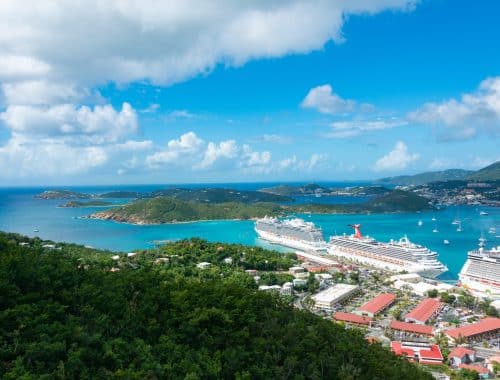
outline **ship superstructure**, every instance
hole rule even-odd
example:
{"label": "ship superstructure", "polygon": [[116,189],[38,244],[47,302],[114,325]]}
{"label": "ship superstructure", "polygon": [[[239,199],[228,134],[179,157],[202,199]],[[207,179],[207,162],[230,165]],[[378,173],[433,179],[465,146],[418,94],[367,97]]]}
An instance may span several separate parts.
{"label": "ship superstructure", "polygon": [[267,217],[256,219],[255,226],[255,230],[259,237],[272,243],[303,250],[322,251],[326,251],[326,244],[322,230],[311,223],[298,218],[281,220],[277,218]]}
{"label": "ship superstructure", "polygon": [[387,243],[380,242],[368,236],[362,236],[359,224],[351,225],[354,229],[355,233],[352,235],[345,235],[331,236],[327,250],[329,254],[356,262],[362,263],[385,269],[396,271],[405,271],[417,273],[425,277],[435,278],[442,273],[448,271],[447,267],[438,260],[437,253],[423,246],[413,243],[405,236],[398,240],[392,240]]}
{"label": "ship superstructure", "polygon": [[479,245],[478,249],[469,251],[467,259],[459,274],[460,283],[465,288],[471,291],[475,296],[493,299],[500,299],[500,246],[494,247],[490,249],[485,249],[485,239],[481,238],[479,241]]}

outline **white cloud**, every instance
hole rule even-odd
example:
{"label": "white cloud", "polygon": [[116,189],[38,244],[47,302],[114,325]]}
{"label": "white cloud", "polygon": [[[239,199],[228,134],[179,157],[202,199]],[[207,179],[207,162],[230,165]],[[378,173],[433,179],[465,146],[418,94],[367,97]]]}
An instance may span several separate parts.
{"label": "white cloud", "polygon": [[429,165],[429,169],[434,170],[441,170],[453,168],[456,165],[454,161],[447,158],[434,158],[430,164]]}
{"label": "white cloud", "polygon": [[78,88],[74,85],[62,83],[53,83],[43,80],[34,80],[15,83],[7,83],[2,85],[2,90],[7,104],[24,105],[48,105],[66,102],[71,102],[78,101],[90,94],[86,88]]}
{"label": "white cloud", "polygon": [[419,109],[408,114],[408,120],[419,123],[446,127],[445,130],[441,131],[442,138],[447,139],[465,139],[473,137],[480,133],[487,133],[492,135],[496,135],[500,134],[500,77],[493,77],[482,81],[477,91],[473,93],[463,94],[459,100],[452,99],[439,103],[426,103]]}
{"label": "white cloud", "polygon": [[195,169],[203,169],[211,167],[216,161],[222,158],[232,159],[237,157],[239,149],[237,145],[235,140],[226,140],[228,141],[223,141],[218,144],[211,142],[208,145],[204,155],[203,160],[199,164],[195,165]]}
{"label": "white cloud", "polygon": [[262,141],[268,143],[284,144],[288,144],[292,142],[293,139],[289,136],[286,136],[274,134],[265,134],[259,139]]}
{"label": "white cloud", "polygon": [[182,135],[181,135],[179,139],[174,139],[169,141],[165,150],[157,152],[146,157],[146,164],[152,168],[157,168],[163,165],[175,163],[176,164],[181,165],[185,163],[184,159],[189,159],[196,155],[199,155],[206,143],[193,132],[188,132]]}
{"label": "white cloud", "polygon": [[313,153],[308,160],[301,160],[297,159],[296,155],[280,160],[277,164],[276,167],[277,170],[310,171],[311,171],[327,161],[329,155],[323,154]]}
{"label": "white cloud", "polygon": [[341,121],[333,122],[331,125],[332,130],[324,135],[325,137],[336,138],[345,138],[359,135],[365,132],[383,130],[396,127],[407,125],[407,122],[403,120],[391,119],[389,120],[379,119],[377,120],[359,120]]}
{"label": "white cloud", "polygon": [[29,136],[49,137],[64,136],[91,141],[95,143],[114,142],[125,136],[136,132],[138,128],[137,116],[135,110],[127,103],[123,103],[121,111],[117,111],[110,105],[90,107],[84,106],[80,107],[70,104],[64,104],[52,106],[36,106],[14,105],[8,106],[5,112],[0,114],[0,118],[13,133]]}
{"label": "white cloud", "polygon": [[84,3],[60,0],[45,4],[32,0],[23,1],[3,0],[0,4],[0,72],[10,80],[14,78],[30,78],[39,75],[47,75],[54,79],[63,78],[88,83],[103,83],[109,81],[121,83],[146,80],[162,84],[171,84],[211,70],[219,63],[230,65],[241,65],[252,59],[282,56],[288,54],[305,53],[322,48],[329,40],[342,41],[341,29],[346,16],[355,14],[374,13],[389,9],[410,10],[414,4],[413,0],[341,1],[320,1],[280,0],[260,2],[240,2],[232,0],[209,2],[198,0],[188,0],[181,2],[160,2],[153,0],[105,1],[89,0]]}
{"label": "white cloud", "polygon": [[398,141],[395,146],[394,149],[376,161],[374,169],[377,171],[381,171],[400,170],[404,169],[410,164],[418,160],[420,156],[417,154],[413,154],[409,153],[406,144],[402,141]]}
{"label": "white cloud", "polygon": [[329,114],[335,114],[353,111],[356,104],[354,100],[344,99],[334,93],[332,87],[326,84],[311,89],[301,103],[301,107],[314,109],[322,113]]}

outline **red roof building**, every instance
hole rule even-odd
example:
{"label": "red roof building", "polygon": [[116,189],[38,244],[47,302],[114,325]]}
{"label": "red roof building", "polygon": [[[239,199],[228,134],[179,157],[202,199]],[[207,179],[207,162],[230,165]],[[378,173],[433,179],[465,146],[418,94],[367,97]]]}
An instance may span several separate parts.
{"label": "red roof building", "polygon": [[391,341],[391,349],[393,353],[399,356],[405,356],[408,360],[413,361],[417,361],[422,364],[441,364],[444,359],[440,350],[439,346],[434,344],[426,344],[411,342],[403,342]]}
{"label": "red roof building", "polygon": [[432,336],[433,334],[433,330],[432,326],[423,325],[398,321],[392,321],[390,325],[391,329],[405,332],[415,334],[421,335]]}
{"label": "red roof building", "polygon": [[500,318],[488,317],[490,318],[485,318],[478,322],[473,324],[467,325],[457,328],[448,330],[445,332],[448,337],[454,340],[461,338],[468,340],[474,338],[487,334],[493,334],[497,333],[500,329]]}
{"label": "red roof building", "polygon": [[417,323],[421,324],[425,324],[428,320],[437,315],[443,306],[443,303],[437,300],[438,299],[429,298],[422,301],[411,311],[405,316],[405,322]]}
{"label": "red roof building", "polygon": [[364,316],[360,316],[355,314],[342,312],[336,312],[333,318],[338,321],[341,321],[352,324],[370,326],[371,322],[372,322],[372,318]]}
{"label": "red roof building", "polygon": [[365,315],[372,317],[378,313],[385,309],[389,306],[395,301],[396,297],[394,294],[388,293],[383,293],[374,298],[363,305],[355,312],[356,314]]}
{"label": "red roof building", "polygon": [[464,347],[454,347],[456,348],[452,349],[448,356],[448,358],[454,365],[458,366],[462,364],[467,363],[474,362],[475,358],[475,351],[471,349]]}
{"label": "red roof building", "polygon": [[458,367],[462,369],[466,369],[478,372],[480,374],[485,374],[483,375],[489,374],[489,370],[487,368],[476,365],[460,364]]}

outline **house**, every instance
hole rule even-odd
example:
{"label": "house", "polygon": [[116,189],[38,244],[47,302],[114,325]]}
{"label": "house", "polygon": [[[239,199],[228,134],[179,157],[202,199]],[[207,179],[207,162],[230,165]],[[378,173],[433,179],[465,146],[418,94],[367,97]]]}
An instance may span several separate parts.
{"label": "house", "polygon": [[301,288],[306,286],[307,285],[307,281],[303,279],[294,279],[293,282],[293,287],[296,288]]}
{"label": "house", "polygon": [[287,282],[282,285],[281,294],[284,295],[292,295],[293,293],[293,283],[291,282]]}
{"label": "house", "polygon": [[296,276],[296,274],[305,272],[305,269],[302,267],[299,266],[289,267],[289,273],[292,275]]}
{"label": "house", "polygon": [[399,331],[408,334],[422,336],[433,336],[433,330],[432,326],[418,324],[398,321],[395,320],[391,322],[390,327],[393,330]]}
{"label": "house", "polygon": [[392,341],[390,346],[393,353],[399,356],[404,356],[410,361],[418,362],[422,364],[435,365],[442,364],[444,358],[438,345],[432,344],[412,342],[402,342]]}
{"label": "house", "polygon": [[225,264],[229,264],[229,265],[233,263],[233,261],[232,257],[226,257],[226,259],[225,257],[223,261]]}
{"label": "house", "polygon": [[196,265],[197,268],[202,269],[208,269],[211,265],[211,263],[207,262],[201,262]]}
{"label": "house", "polygon": [[129,252],[128,254],[127,252],[127,257],[133,257],[137,255],[137,253],[133,252]]}
{"label": "house", "polygon": [[423,300],[411,311],[405,315],[404,320],[406,322],[424,324],[430,319],[438,315],[444,304],[436,299],[432,298],[428,298]]}
{"label": "house", "polygon": [[479,378],[482,379],[488,379],[489,377],[489,370],[485,367],[484,367],[477,365],[464,364],[460,364],[457,368],[471,370],[471,371],[475,371],[479,374]]}
{"label": "house", "polygon": [[361,326],[371,326],[372,320],[372,318],[367,316],[361,316],[356,314],[343,312],[336,312],[333,318],[337,321],[341,321],[346,323],[349,324]]}
{"label": "house", "polygon": [[359,315],[368,316],[372,318],[377,314],[387,308],[395,302],[396,296],[390,293],[384,293],[380,294],[360,307],[354,313]]}
{"label": "house", "polygon": [[475,361],[475,350],[464,347],[456,347],[449,353],[448,358],[453,366],[458,366],[462,364],[468,364]]}
{"label": "house", "polygon": [[489,317],[483,319],[479,322],[448,330],[444,332],[448,336],[449,340],[456,343],[461,340],[468,341],[478,340],[484,337],[492,337],[500,331],[500,318]]}

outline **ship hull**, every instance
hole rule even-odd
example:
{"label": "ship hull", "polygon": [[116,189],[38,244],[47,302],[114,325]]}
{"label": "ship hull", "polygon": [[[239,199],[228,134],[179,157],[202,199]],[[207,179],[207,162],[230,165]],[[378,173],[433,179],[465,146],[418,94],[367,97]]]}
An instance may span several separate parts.
{"label": "ship hull", "polygon": [[374,257],[369,257],[360,253],[358,255],[354,252],[346,252],[333,245],[328,247],[327,251],[330,255],[346,259],[354,263],[358,263],[373,266],[381,269],[398,272],[406,271],[412,273],[416,273],[424,277],[431,278],[435,278],[446,271],[446,270],[430,268],[417,264],[418,263],[404,262],[384,258]]}
{"label": "ship hull", "polygon": [[271,243],[283,246],[307,251],[324,252],[326,251],[326,242],[322,244],[322,243],[313,244],[302,240],[295,240],[282,236],[277,235],[256,229],[256,231],[260,239],[265,240]]}

